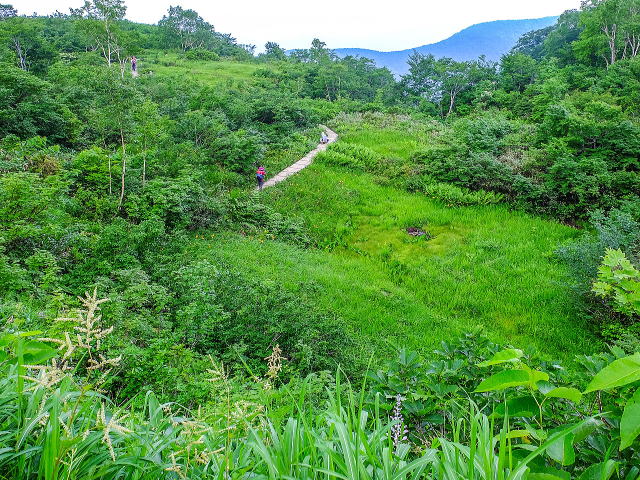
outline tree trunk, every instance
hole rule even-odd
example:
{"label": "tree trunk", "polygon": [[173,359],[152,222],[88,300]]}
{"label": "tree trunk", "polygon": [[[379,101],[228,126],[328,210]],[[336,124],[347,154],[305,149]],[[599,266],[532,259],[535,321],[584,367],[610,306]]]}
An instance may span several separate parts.
{"label": "tree trunk", "polygon": [[[108,156],[108,164],[109,184],[109,195],[112,195],[112,169],[111,158],[112,157]],[[104,151],[105,150],[107,150],[106,139],[102,138],[103,144]]]}
{"label": "tree trunk", "polygon": [[635,58],[638,54],[640,50],[640,35],[628,34],[625,41],[626,41],[625,50],[629,49],[630,53],[630,58]]}
{"label": "tree trunk", "polygon": [[449,109],[447,115],[448,117],[453,111],[454,105],[455,103],[456,93],[452,91],[450,93],[450,100]]}
{"label": "tree trunk", "polygon": [[617,60],[617,47],[616,43],[617,37],[617,24],[610,25],[612,26],[607,25],[603,27],[603,31],[607,37],[609,45],[610,53],[610,59],[608,62],[609,65],[613,65]]}
{"label": "tree trunk", "polygon": [[125,190],[126,165],[126,148],[124,140],[124,135],[122,127],[120,129],[120,133],[122,149],[122,162],[121,185],[121,189],[119,201],[118,206],[118,210],[120,210],[123,202]]}
{"label": "tree trunk", "polygon": [[18,38],[13,38],[13,41],[17,56],[18,56],[19,62],[19,66],[22,70],[27,71],[26,59],[26,55],[22,48],[22,46]]}

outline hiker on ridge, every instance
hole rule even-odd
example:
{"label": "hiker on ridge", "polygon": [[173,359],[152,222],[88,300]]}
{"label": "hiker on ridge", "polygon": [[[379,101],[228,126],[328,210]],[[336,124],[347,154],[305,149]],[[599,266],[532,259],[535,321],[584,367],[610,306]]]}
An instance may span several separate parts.
{"label": "hiker on ridge", "polygon": [[266,176],[266,172],[263,166],[259,166],[258,170],[256,172],[256,178],[258,185],[258,189],[262,191],[264,183]]}
{"label": "hiker on ridge", "polygon": [[329,140],[328,137],[324,131],[323,130],[321,137],[321,144],[327,144]]}
{"label": "hiker on ridge", "polygon": [[137,72],[137,59],[134,55],[131,59],[131,67],[133,73]]}

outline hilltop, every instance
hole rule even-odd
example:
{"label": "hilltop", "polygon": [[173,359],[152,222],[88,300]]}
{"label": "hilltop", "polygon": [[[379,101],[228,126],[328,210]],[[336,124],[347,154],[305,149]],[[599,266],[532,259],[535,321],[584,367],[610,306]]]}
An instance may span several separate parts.
{"label": "hilltop", "polygon": [[536,19],[510,20],[500,20],[472,25],[446,39],[439,42],[403,50],[386,52],[359,48],[341,48],[334,50],[339,57],[358,56],[374,60],[378,66],[389,68],[394,74],[405,74],[408,70],[407,59],[415,51],[425,55],[432,54],[437,58],[448,57],[458,61],[465,61],[474,60],[483,55],[489,60],[497,61],[505,54],[511,50],[521,36],[531,31],[548,27],[554,25],[560,17],[553,16]]}

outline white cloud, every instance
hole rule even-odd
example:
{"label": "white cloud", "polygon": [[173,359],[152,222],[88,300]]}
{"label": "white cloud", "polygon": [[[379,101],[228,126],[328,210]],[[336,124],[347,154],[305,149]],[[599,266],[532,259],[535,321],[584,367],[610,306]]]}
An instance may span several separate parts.
{"label": "white cloud", "polygon": [[[308,46],[314,37],[320,38],[332,48],[355,47],[389,50],[410,48],[441,40],[472,24],[494,20],[534,18],[561,14],[564,10],[579,7],[580,0],[539,0],[535,2],[516,0],[396,0],[391,2],[356,0],[328,0],[313,2],[297,0],[128,0],[127,19],[155,24],[172,4],[194,9],[221,32],[230,33],[243,43],[252,43],[260,47],[267,41],[276,41],[286,48],[299,48]],[[22,13],[30,14],[35,11],[42,15],[58,10],[67,13],[70,6],[77,7],[84,2],[77,0],[21,0],[13,4]]]}

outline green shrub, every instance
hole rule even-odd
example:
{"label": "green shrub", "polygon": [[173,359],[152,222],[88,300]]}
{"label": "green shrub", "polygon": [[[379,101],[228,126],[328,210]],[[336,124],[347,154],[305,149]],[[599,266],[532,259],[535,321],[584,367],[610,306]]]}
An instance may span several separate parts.
{"label": "green shrub", "polygon": [[458,120],[453,123],[452,127],[455,137],[471,151],[476,152],[487,152],[496,155],[500,153],[503,146],[504,141],[507,136],[517,130],[519,126],[516,122],[508,119],[504,114],[496,112],[488,112],[475,118],[463,118]]}
{"label": "green shrub", "polygon": [[207,260],[185,265],[172,275],[171,287],[179,306],[176,313],[176,327],[185,345],[202,354],[214,353],[229,361],[236,362],[242,357],[254,368],[259,368],[274,346],[278,345],[296,370],[308,372],[326,369],[333,370],[337,364],[349,365],[349,370],[357,371],[356,342],[347,332],[343,322],[333,316],[317,311],[310,300],[313,296],[313,288],[303,286],[294,294],[271,282],[261,282],[247,278],[223,264],[219,265]]}
{"label": "green shrub", "polygon": [[511,169],[494,158],[491,154],[484,152],[472,152],[467,156],[461,155],[459,150],[450,148],[431,148],[414,153],[412,161],[422,166],[423,172],[436,180],[475,190],[479,189],[490,190],[502,193],[510,193],[516,176]]}
{"label": "green shrub", "polygon": [[629,316],[640,316],[640,272],[634,267],[621,250],[607,249],[606,253],[598,272],[598,279],[593,285],[593,292],[600,297],[609,298],[613,299],[615,310]]}
{"label": "green shrub", "polygon": [[601,211],[593,212],[590,217],[591,229],[586,231],[574,241],[557,249],[556,254],[568,267],[572,274],[579,292],[583,294],[590,290],[592,282],[596,278],[601,261],[607,249],[620,249],[634,262],[638,260],[640,255],[640,224],[630,213],[620,210],[613,210],[607,214]]}
{"label": "green shrub", "polygon": [[186,59],[190,60],[201,61],[217,61],[221,58],[217,53],[203,48],[196,48],[186,51],[184,55]]}

